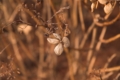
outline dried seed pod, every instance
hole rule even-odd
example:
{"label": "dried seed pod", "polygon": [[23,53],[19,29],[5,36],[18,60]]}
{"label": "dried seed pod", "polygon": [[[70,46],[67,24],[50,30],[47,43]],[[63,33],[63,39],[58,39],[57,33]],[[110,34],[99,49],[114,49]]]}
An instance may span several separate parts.
{"label": "dried seed pod", "polygon": [[62,43],[59,43],[55,48],[54,50],[55,54],[60,55],[62,54],[63,50],[63,48]]}
{"label": "dried seed pod", "polygon": [[51,38],[47,38],[47,41],[52,44],[58,44],[59,42],[59,40],[57,39]]}
{"label": "dried seed pod", "polygon": [[26,35],[28,35],[31,30],[32,30],[32,26],[25,24],[19,24],[17,27],[18,32],[22,32]]}
{"label": "dried seed pod", "polygon": [[64,45],[64,47],[69,47],[70,46],[70,42],[68,38],[67,37],[63,37],[62,41]]}
{"label": "dried seed pod", "polygon": [[109,14],[113,9],[112,5],[110,4],[112,3],[109,3],[105,5],[104,8],[104,12],[107,14]]}
{"label": "dried seed pod", "polygon": [[100,4],[104,4],[102,5],[106,4],[109,0],[98,0]]}

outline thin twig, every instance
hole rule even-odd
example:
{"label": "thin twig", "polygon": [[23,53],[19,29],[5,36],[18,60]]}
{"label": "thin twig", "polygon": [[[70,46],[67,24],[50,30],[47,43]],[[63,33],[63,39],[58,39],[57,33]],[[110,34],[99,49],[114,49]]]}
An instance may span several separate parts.
{"label": "thin twig", "polygon": [[[117,66],[113,67],[104,69],[94,70],[92,71],[96,73],[102,72],[101,73],[109,72],[118,71],[120,70],[120,66]],[[92,72],[91,71],[91,73],[92,73]]]}
{"label": "thin twig", "polygon": [[4,53],[2,52],[11,44],[9,44],[3,49],[2,50],[1,52],[0,50],[0,54]]}
{"label": "thin twig", "polygon": [[95,27],[93,30],[92,38],[91,42],[90,47],[91,50],[89,50],[87,58],[88,63],[89,62],[91,58],[93,52],[92,48],[94,47],[96,38],[97,29]]}
{"label": "thin twig", "polygon": [[106,44],[111,42],[115,41],[115,40],[120,38],[120,34],[117,34],[117,35],[110,38],[106,40],[104,39],[100,40],[101,42]]}
{"label": "thin twig", "polygon": [[69,52],[67,48],[65,48],[65,51],[68,62],[69,68],[70,78],[71,80],[75,80],[74,77],[72,64],[71,57]]}
{"label": "thin twig", "polygon": [[83,15],[82,11],[83,13],[82,8],[82,2],[83,1],[79,0],[78,7],[79,5],[79,13],[81,24],[81,28],[84,33],[85,31],[85,27]]}

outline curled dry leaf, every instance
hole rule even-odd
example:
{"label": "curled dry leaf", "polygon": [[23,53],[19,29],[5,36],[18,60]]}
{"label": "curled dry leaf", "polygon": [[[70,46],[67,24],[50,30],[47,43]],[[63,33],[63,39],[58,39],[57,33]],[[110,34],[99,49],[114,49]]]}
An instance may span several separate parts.
{"label": "curled dry leaf", "polygon": [[60,55],[62,54],[63,50],[63,48],[62,43],[59,43],[55,48],[54,50],[55,54]]}
{"label": "curled dry leaf", "polygon": [[98,0],[99,3],[104,5],[105,4],[110,0]]}
{"label": "curled dry leaf", "polygon": [[61,36],[59,34],[55,33],[53,33],[54,37],[55,37],[60,40],[61,40]]}
{"label": "curled dry leaf", "polygon": [[59,40],[58,39],[48,38],[47,37],[47,41],[52,44],[58,44],[59,42]]}
{"label": "curled dry leaf", "polygon": [[108,14],[112,11],[113,7],[112,7],[111,3],[109,3],[105,5],[104,7],[104,11],[107,15]]}
{"label": "curled dry leaf", "polygon": [[64,47],[69,47],[70,46],[70,42],[68,38],[67,37],[63,37],[62,41],[64,45]]}

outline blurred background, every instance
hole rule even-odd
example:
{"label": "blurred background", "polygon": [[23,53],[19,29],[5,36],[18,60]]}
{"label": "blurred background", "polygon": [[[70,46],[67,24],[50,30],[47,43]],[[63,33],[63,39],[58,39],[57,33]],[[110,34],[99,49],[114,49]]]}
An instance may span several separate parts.
{"label": "blurred background", "polygon": [[[105,4],[101,4],[99,0],[0,0],[0,80],[120,80],[120,22],[120,2],[116,0],[108,0]],[[64,49],[63,53],[60,55],[55,55],[54,49],[56,45],[50,44],[46,39],[51,36],[54,32],[62,35],[66,31],[70,34],[66,36],[70,39],[70,46]],[[106,14],[104,8],[109,2],[112,6],[111,12]],[[92,5],[94,2],[94,8]]]}

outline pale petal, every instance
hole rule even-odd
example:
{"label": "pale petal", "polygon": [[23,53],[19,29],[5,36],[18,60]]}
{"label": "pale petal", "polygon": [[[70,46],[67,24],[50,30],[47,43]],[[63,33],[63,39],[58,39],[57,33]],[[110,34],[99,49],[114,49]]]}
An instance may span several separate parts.
{"label": "pale petal", "polygon": [[54,50],[55,54],[60,55],[62,54],[63,50],[63,48],[62,43],[59,43],[55,48]]}
{"label": "pale petal", "polygon": [[51,38],[47,38],[47,41],[52,44],[58,44],[59,42],[59,40],[57,39]]}
{"label": "pale petal", "polygon": [[60,40],[61,40],[61,36],[59,34],[55,33],[53,33],[54,37],[55,37]]}
{"label": "pale petal", "polygon": [[65,47],[69,47],[70,46],[70,42],[68,38],[67,37],[63,37],[62,42],[63,40],[64,46]]}
{"label": "pale petal", "polygon": [[109,14],[113,9],[112,5],[113,4],[109,3],[105,5],[104,8],[104,12],[107,14]]}

